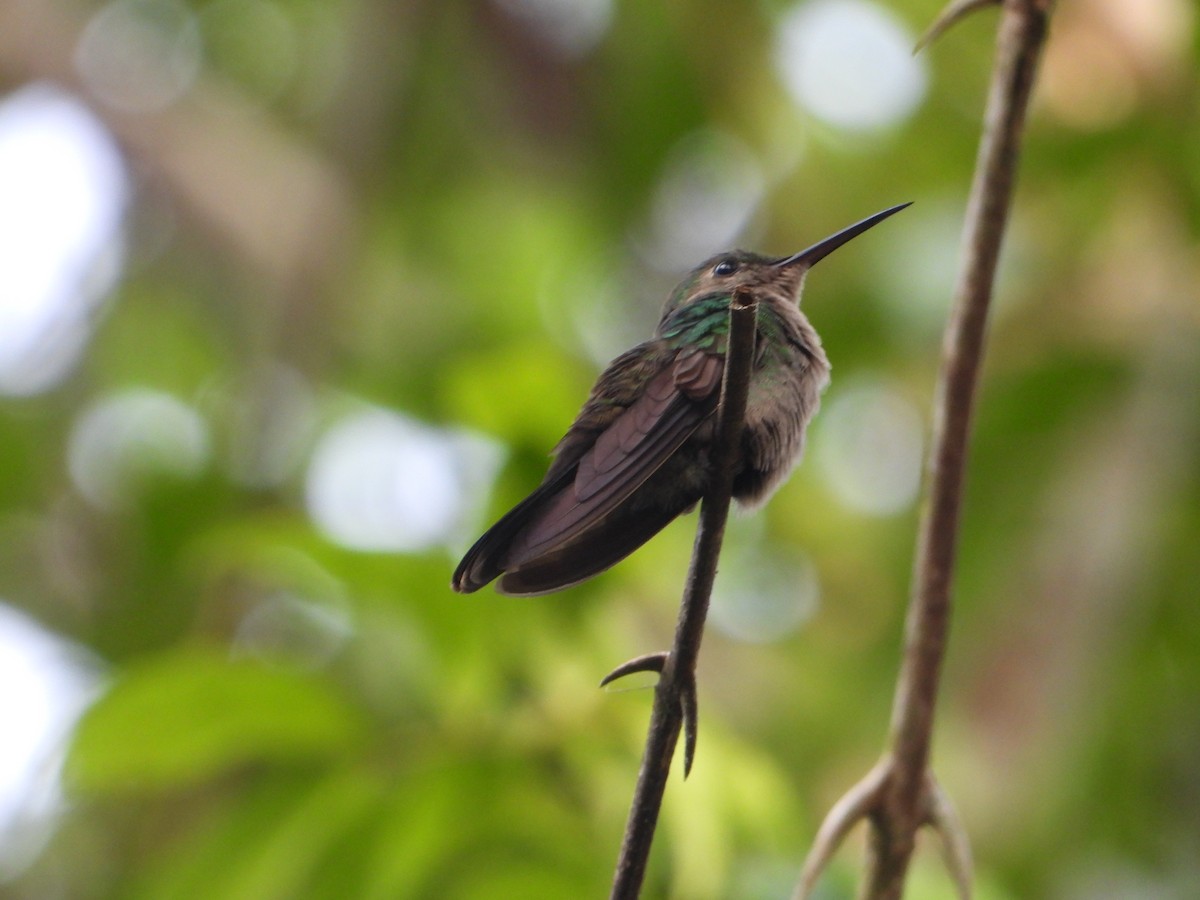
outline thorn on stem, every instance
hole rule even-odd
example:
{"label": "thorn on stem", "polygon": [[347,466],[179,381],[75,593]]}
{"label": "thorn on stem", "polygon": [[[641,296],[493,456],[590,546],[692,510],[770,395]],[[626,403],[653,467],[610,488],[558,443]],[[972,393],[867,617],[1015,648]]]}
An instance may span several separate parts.
{"label": "thorn on stem", "polygon": [[970,900],[972,894],[973,864],[969,840],[964,826],[950,798],[931,772],[927,772],[925,790],[925,823],[935,831],[941,840],[946,866],[955,884],[959,900]]}
{"label": "thorn on stem", "polygon": [[988,6],[1000,5],[1003,0],[951,0],[916,43],[913,53],[916,55],[929,46],[951,27],[972,13]]}
{"label": "thorn on stem", "polygon": [[821,875],[847,835],[857,823],[871,815],[881,806],[883,793],[890,775],[892,763],[891,756],[881,760],[857,783],[846,792],[833,806],[822,823],[804,864],[802,875],[794,896],[794,900],[807,900],[811,895]]}
{"label": "thorn on stem", "polygon": [[681,676],[678,686],[681,711],[683,720],[685,741],[684,750],[684,766],[683,770],[685,781],[690,773],[694,759],[698,728],[698,704],[696,684],[694,673],[687,673]]}
{"label": "thorn on stem", "polygon": [[618,679],[639,672],[649,672],[662,673],[669,655],[667,652],[657,652],[634,658],[618,666],[602,679],[599,686],[604,687]]}

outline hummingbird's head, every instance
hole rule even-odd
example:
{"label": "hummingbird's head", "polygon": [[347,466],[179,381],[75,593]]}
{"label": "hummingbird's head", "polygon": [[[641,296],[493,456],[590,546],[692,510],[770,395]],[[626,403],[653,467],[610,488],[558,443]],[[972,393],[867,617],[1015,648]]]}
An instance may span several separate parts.
{"label": "hummingbird's head", "polygon": [[776,266],[777,259],[742,250],[732,250],[711,257],[692,270],[674,290],[668,302],[665,312],[669,313],[697,299],[718,294],[732,294],[739,286],[757,290],[776,289],[793,298],[803,273],[793,269],[783,269]]}
{"label": "hummingbird's head", "polygon": [[729,251],[712,257],[697,267],[680,283],[672,294],[664,311],[664,316],[697,299],[715,294],[730,294],[740,286],[761,292],[764,297],[773,296],[783,301],[798,301],[804,277],[813,265],[846,243],[910,204],[904,203],[884,210],[843,229],[800,252],[783,258],[768,257],[742,250]]}

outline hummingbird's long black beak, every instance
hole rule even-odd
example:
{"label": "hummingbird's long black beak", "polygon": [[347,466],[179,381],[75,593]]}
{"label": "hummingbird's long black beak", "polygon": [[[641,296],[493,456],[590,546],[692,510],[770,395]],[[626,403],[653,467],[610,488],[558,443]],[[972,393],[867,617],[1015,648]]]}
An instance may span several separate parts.
{"label": "hummingbird's long black beak", "polygon": [[810,267],[852,239],[860,235],[880,222],[912,204],[908,202],[891,207],[868,217],[846,228],[795,254],[777,261],[774,265],[781,268],[795,265]]}

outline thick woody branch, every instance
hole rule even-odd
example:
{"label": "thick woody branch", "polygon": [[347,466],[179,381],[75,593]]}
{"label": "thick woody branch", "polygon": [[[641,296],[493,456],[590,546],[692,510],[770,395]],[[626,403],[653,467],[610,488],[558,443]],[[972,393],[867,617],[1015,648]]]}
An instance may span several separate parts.
{"label": "thick woody branch", "polygon": [[[740,288],[733,296],[730,313],[730,328],[713,454],[714,477],[703,503],[672,649],[662,662],[644,753],[611,891],[612,900],[634,900],[639,894],[673,756],[681,727],[686,726],[684,770],[687,775],[694,755],[696,728],[696,698],[695,671],[731,499],[737,445],[743,426],[755,341],[757,302],[750,292]],[[658,656],[641,657],[615,670],[614,676],[618,673],[659,669]]]}

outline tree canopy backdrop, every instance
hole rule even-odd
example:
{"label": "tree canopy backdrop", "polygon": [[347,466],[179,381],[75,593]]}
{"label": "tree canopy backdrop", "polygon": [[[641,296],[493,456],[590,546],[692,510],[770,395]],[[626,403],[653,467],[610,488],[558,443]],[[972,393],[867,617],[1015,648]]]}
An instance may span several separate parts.
{"label": "tree canopy backdrop", "polygon": [[[703,715],[694,773],[670,784],[644,893],[679,898],[785,897],[826,808],[876,759],[892,700],[932,388],[991,57],[993,15],[975,15],[914,60],[908,50],[941,4],[924,0],[645,4],[605,2],[60,2],[25,0],[0,7],[0,301],[9,337],[0,346],[0,621],[12,674],[2,708],[14,748],[60,700],[65,759],[48,737],[7,791],[0,892],[9,897],[566,897],[606,892],[641,749],[650,691],[599,692],[595,682],[621,659],[668,645],[695,523],[684,519],[607,575],[556,597],[452,596],[448,572],[477,531],[532,487],[603,362],[650,333],[667,290],[694,262],[727,245],[785,254],[888,204],[913,199],[913,208],[820,265],[803,298],[835,368],[804,464],[762,513],[731,520],[698,678]],[[1200,140],[1197,9],[1185,0],[1061,0],[1034,98],[978,407],[934,763],[972,835],[980,898],[1189,896],[1200,847],[1200,406]],[[953,896],[929,841],[919,848],[909,896]],[[826,897],[852,896],[861,846],[852,841],[822,885]],[[21,281],[59,241],[58,293]],[[69,244],[74,221],[92,222],[92,240]]]}

